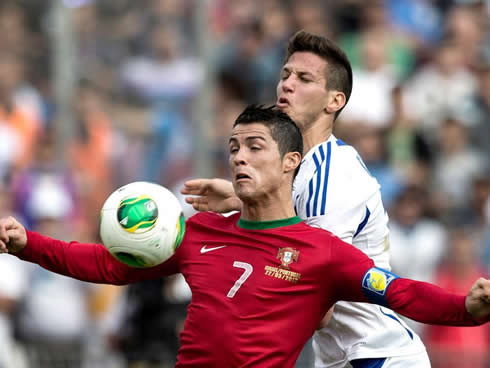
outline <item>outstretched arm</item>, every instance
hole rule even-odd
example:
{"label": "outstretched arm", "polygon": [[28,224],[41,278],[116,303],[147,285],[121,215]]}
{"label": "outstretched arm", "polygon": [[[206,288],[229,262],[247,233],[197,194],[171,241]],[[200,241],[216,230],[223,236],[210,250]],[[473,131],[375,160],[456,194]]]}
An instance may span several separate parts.
{"label": "outstretched arm", "polygon": [[407,317],[420,322],[432,324],[460,326],[469,326],[478,325],[490,321],[490,280],[481,279],[477,280],[466,296],[449,293],[433,284],[400,278],[393,281],[392,285],[389,286],[387,292],[387,304],[394,310]]}
{"label": "outstretched arm", "polygon": [[224,213],[232,211],[240,211],[242,206],[241,200],[236,196],[231,182],[221,179],[195,179],[184,182],[184,186],[181,190],[181,194],[188,195],[185,199],[187,203],[191,204],[195,210],[202,211],[211,211],[219,213]]}
{"label": "outstretched arm", "polygon": [[14,217],[0,218],[0,251],[11,253],[24,260],[35,263],[51,271],[85,281],[97,283],[123,284],[160,277],[178,272],[178,260],[176,255],[162,265],[151,268],[143,269],[132,268],[121,263],[114,258],[102,244],[86,244],[75,242],[66,242],[44,236],[35,232],[27,231]]}
{"label": "outstretched arm", "polygon": [[375,267],[372,261],[367,256],[357,249],[335,238],[332,251],[333,259],[329,272],[337,276],[334,285],[334,301],[342,300],[374,303],[387,307],[409,318],[423,323],[456,326],[473,326],[490,321],[490,280],[481,279],[477,280],[466,296],[450,293],[433,284],[402,278],[388,271]]}

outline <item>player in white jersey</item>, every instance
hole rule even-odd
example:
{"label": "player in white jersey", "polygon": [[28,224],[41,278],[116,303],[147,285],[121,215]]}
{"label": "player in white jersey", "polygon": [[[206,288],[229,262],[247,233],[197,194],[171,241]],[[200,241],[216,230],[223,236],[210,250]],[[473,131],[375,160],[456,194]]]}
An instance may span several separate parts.
{"label": "player in white jersey", "polygon": [[[277,88],[277,107],[290,115],[302,130],[305,153],[293,190],[293,198],[297,214],[309,224],[329,230],[343,240],[354,245],[372,258],[377,266],[390,269],[389,262],[388,218],[383,207],[378,183],[369,173],[355,149],[332,136],[333,123],[347,102],[352,89],[352,72],[350,64],[344,53],[329,40],[323,37],[300,31],[292,37],[288,44],[286,57]],[[391,310],[361,303],[336,303],[328,324],[316,332],[313,338],[316,368],[342,368],[349,362],[355,368],[428,368],[430,364],[425,348],[418,336]],[[185,198],[198,210],[209,210],[223,212],[241,208],[241,204],[234,194],[231,183],[218,179],[198,179],[186,182],[182,190],[183,194],[198,196]]]}
{"label": "player in white jersey", "polygon": [[[378,182],[369,173],[356,150],[330,134],[328,141],[316,145],[305,155],[293,187],[293,196],[296,213],[310,225],[327,229],[343,240],[355,246],[372,258],[379,267],[390,269],[389,261],[388,218],[383,207]],[[425,349],[419,338],[395,313],[388,309],[363,303],[340,302],[335,305],[334,312],[326,327],[316,332],[313,341],[316,367],[344,367],[348,359],[355,366],[364,366],[358,359],[375,358],[379,363],[384,362],[383,368],[389,366],[382,359],[396,355],[396,361],[400,363],[419,355],[419,360],[425,357]],[[429,366],[426,359],[425,365],[409,365],[412,366]]]}

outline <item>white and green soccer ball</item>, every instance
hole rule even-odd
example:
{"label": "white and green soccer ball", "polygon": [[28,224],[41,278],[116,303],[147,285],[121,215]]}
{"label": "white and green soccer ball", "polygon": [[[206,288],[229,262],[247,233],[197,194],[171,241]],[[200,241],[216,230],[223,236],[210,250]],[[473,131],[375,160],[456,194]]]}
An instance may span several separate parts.
{"label": "white and green soccer ball", "polygon": [[174,253],[182,241],[185,230],[185,221],[180,203],[174,194],[167,189],[160,185],[148,182],[133,182],[118,189],[111,194],[103,205],[100,216],[100,235],[103,243],[110,253],[121,262],[133,267],[153,267],[169,259]]}

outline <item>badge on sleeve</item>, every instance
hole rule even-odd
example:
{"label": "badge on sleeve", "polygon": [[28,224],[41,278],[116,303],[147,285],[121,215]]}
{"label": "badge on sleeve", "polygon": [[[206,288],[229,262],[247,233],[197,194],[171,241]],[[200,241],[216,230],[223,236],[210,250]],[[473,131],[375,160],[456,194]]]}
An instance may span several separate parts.
{"label": "badge on sleeve", "polygon": [[400,278],[397,275],[386,270],[379,268],[375,267],[368,270],[365,274],[362,281],[362,288],[363,292],[370,302],[371,302],[388,307],[386,299],[386,291],[390,283],[397,278]]}

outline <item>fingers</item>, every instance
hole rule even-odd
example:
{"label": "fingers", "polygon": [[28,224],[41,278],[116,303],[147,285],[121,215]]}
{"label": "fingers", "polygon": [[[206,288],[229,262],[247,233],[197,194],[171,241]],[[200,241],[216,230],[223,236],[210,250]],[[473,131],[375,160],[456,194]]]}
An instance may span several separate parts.
{"label": "fingers", "polygon": [[485,302],[490,304],[490,280],[484,279],[485,278],[481,278],[477,280],[477,285],[480,290],[480,299]]}
{"label": "fingers", "polygon": [[4,223],[0,223],[0,242],[4,242],[7,243],[9,241],[6,227],[5,227]]}
{"label": "fingers", "polygon": [[16,231],[18,228],[19,223],[11,216],[4,218],[0,219],[0,253],[8,253],[8,248],[7,244],[11,241],[11,239],[16,237]]}
{"label": "fingers", "polygon": [[4,243],[8,243],[9,239],[8,230],[15,228],[16,224],[17,223],[13,217],[10,216],[5,218],[0,219],[0,240]]}
{"label": "fingers", "polygon": [[208,201],[206,197],[186,197],[185,199],[186,203],[193,205],[196,204],[207,204]]}
{"label": "fingers", "polygon": [[208,211],[209,209],[208,202],[207,198],[203,197],[186,197],[185,200],[188,203],[192,205],[195,210],[200,211]]}
{"label": "fingers", "polygon": [[185,182],[183,188],[181,188],[181,192],[182,194],[193,195],[200,195],[204,194],[211,180],[207,179],[193,179]]}

